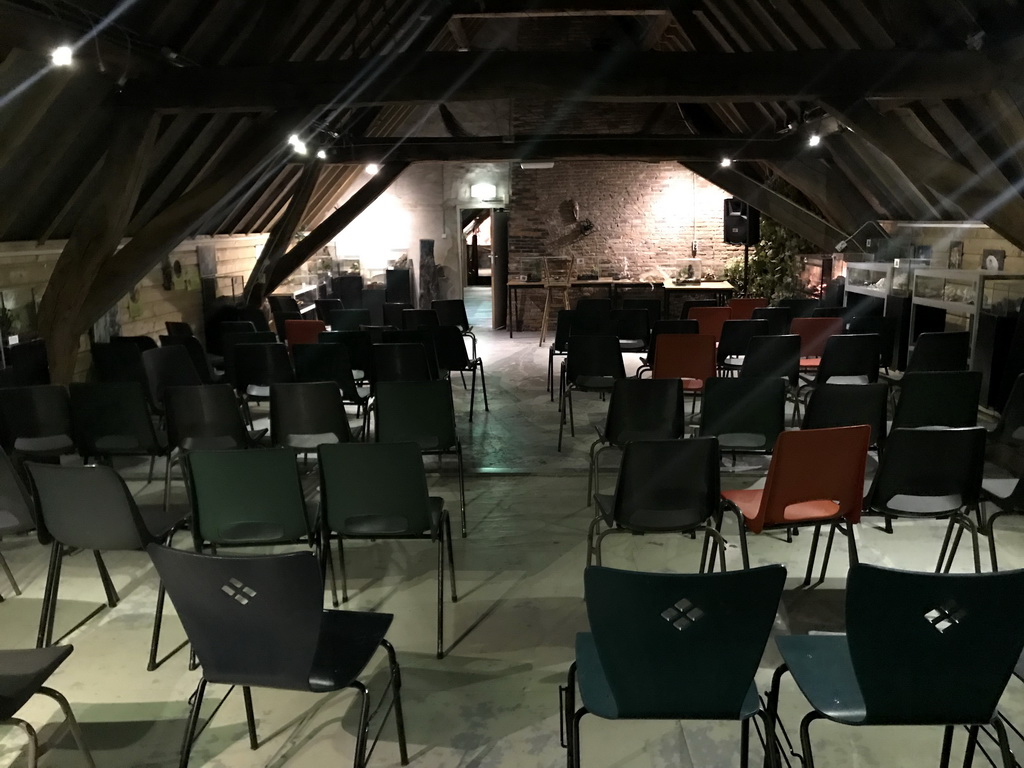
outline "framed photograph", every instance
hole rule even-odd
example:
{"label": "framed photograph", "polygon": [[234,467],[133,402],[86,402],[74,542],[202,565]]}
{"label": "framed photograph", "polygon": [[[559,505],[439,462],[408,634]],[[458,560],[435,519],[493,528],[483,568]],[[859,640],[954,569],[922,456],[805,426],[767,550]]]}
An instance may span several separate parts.
{"label": "framed photograph", "polygon": [[949,246],[948,263],[948,269],[962,269],[964,245],[962,241],[952,241]]}
{"label": "framed photograph", "polygon": [[982,253],[982,268],[991,271],[1003,271],[1005,260],[1005,251],[1000,249],[985,249]]}
{"label": "framed photograph", "polygon": [[927,260],[930,264],[933,249],[931,245],[917,245],[914,249],[914,258],[921,260]]}

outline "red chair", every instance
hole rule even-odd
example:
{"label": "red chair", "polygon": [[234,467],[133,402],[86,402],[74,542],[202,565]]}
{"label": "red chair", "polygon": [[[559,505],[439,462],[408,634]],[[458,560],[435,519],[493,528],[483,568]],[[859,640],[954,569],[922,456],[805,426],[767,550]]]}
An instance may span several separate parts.
{"label": "red chair", "polygon": [[867,425],[843,427],[782,432],[777,438],[764,489],[723,491],[721,496],[738,517],[744,567],[750,567],[745,532],[759,533],[763,530],[811,526],[815,528],[804,585],[809,585],[822,524],[829,524],[831,528],[824,558],[821,579],[825,577],[833,538],[837,529],[848,537],[850,565],[857,563],[857,551],[852,526],[859,522],[863,503],[865,465],[872,429]]}
{"label": "red chair", "polygon": [[697,319],[699,326],[699,335],[711,335],[717,343],[720,339],[723,325],[728,320],[733,318],[729,307],[694,307],[689,310],[689,319]]}
{"label": "red chair", "polygon": [[753,313],[755,309],[768,307],[769,303],[767,299],[763,298],[736,298],[729,300],[728,305],[731,311],[731,319],[736,320],[753,319]]}
{"label": "red chair", "polygon": [[842,333],[844,329],[844,322],[842,318],[832,317],[798,317],[791,320],[790,333],[800,336],[800,367],[802,371],[814,371],[818,366],[828,340],[832,336]]}
{"label": "red chair", "polygon": [[681,380],[684,394],[690,394],[694,397],[690,412],[695,412],[696,396],[703,393],[705,382],[716,375],[717,367],[715,338],[709,335],[668,333],[659,335],[657,356],[654,361],[652,372],[652,379],[668,379],[672,378]]}
{"label": "red chair", "polygon": [[295,344],[305,344],[318,343],[319,334],[327,330],[326,324],[320,320],[300,320],[290,319],[285,321],[285,340],[290,350]]}

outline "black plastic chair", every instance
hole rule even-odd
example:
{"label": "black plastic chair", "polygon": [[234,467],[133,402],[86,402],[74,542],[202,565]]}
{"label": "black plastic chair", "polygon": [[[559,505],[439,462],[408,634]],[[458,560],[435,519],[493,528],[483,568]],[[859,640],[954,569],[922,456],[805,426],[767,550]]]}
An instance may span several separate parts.
{"label": "black plastic chair", "polygon": [[887,418],[888,386],[883,382],[856,386],[833,384],[825,384],[815,387],[811,394],[804,413],[801,429],[819,429],[867,424],[871,429],[871,445],[882,449],[887,435]]}
{"label": "black plastic chair", "polygon": [[702,437],[716,437],[721,449],[732,453],[734,464],[736,453],[771,453],[779,434],[785,429],[785,382],[779,377],[763,378],[752,377],[734,378],[713,377],[705,382],[699,432]]}
{"label": "black plastic chair", "polygon": [[473,331],[473,327],[469,322],[465,304],[463,299],[447,299],[445,300],[435,300],[431,301],[431,307],[437,314],[440,326],[453,325],[459,328],[463,335],[471,339],[472,344],[471,357],[477,357],[477,340]]}
{"label": "black plastic chair", "polygon": [[140,352],[144,352],[150,349],[156,348],[158,344],[152,337],[145,335],[135,335],[131,336],[112,336],[109,343],[118,344],[127,344],[135,346]]}
{"label": "black plastic chair", "polygon": [[939,426],[946,427],[967,427],[976,425],[983,373],[979,371],[961,371],[957,372],[923,372],[905,374],[900,382],[900,393],[893,416],[891,429]]}
{"label": "black plastic chair", "polygon": [[182,452],[198,449],[217,450],[252,448],[267,433],[266,429],[249,432],[232,388],[226,384],[179,387],[169,387],[166,392],[168,442]]}
{"label": "black plastic chair", "polygon": [[76,452],[72,432],[69,395],[62,385],[37,385],[24,387],[11,387],[0,390],[0,421],[2,425],[3,447],[16,462],[29,458],[37,459],[54,458]]}
{"label": "black plastic chair", "polygon": [[571,329],[573,310],[563,309],[557,311],[556,320],[555,337],[548,350],[547,388],[550,393],[550,400],[554,401],[555,392],[554,381],[554,360],[555,356],[564,357],[567,352],[568,339],[571,334]]}
{"label": "black plastic chair", "polygon": [[[1005,515],[1015,515],[1024,513],[1024,484],[1019,481],[1019,472],[1010,478],[985,478],[982,484],[982,502],[995,505],[996,510],[987,517],[987,524],[993,572],[998,570],[998,566],[995,541],[995,521]],[[1002,416],[996,426],[988,435],[988,443],[990,447],[1016,452],[1024,447],[1024,373],[1015,380],[1003,410]]]}
{"label": "black plastic chair", "polygon": [[[227,356],[224,348],[227,337],[232,334],[251,333],[257,333],[258,329],[254,322],[250,321],[236,320],[224,320],[211,327],[208,326],[207,339],[207,346],[214,350],[220,350],[221,354]],[[210,330],[216,331],[211,337]],[[216,340],[216,344],[212,343]]]}
{"label": "black plastic chair", "polygon": [[869,491],[865,499],[865,509],[888,518],[944,519],[949,521],[936,566],[936,573],[950,570],[964,529],[971,533],[976,573],[981,571],[978,527],[970,517],[972,510],[980,516],[980,498],[985,452],[985,431],[983,427],[895,429],[889,434]]}
{"label": "black plastic chair", "polygon": [[906,372],[926,372],[967,371],[970,352],[970,333],[959,332],[931,332],[921,333],[914,342],[914,347],[908,362]]}
{"label": "black plastic chair", "polygon": [[436,312],[431,309],[405,309],[402,313],[402,323],[400,327],[406,330],[410,330],[431,329],[439,327],[440,323]]}
{"label": "black plastic chair", "polygon": [[148,456],[150,460],[148,483],[153,481],[156,458],[162,457],[166,460],[163,504],[165,511],[169,506],[170,456],[173,447],[168,442],[166,434],[155,427],[147,405],[146,396],[140,384],[128,382],[120,383],[86,383],[74,382],[69,385],[72,424],[74,438],[78,451],[85,461],[98,459],[108,463],[115,457]]}
{"label": "black plastic chair", "polygon": [[[575,660],[569,670],[565,701],[568,765],[580,768],[580,720],[587,713],[606,719],[729,720],[741,722],[741,766],[748,764],[749,720],[763,715],[754,679],[773,626],[786,575],[785,567],[775,565],[751,570],[712,574],[651,574],[592,567],[585,571],[585,598],[590,631],[576,635]],[[582,705],[576,709],[577,683]]]}
{"label": "black plastic chair", "polygon": [[[20,534],[32,531],[35,527],[33,515],[33,501],[13,464],[5,452],[0,449],[0,538],[9,534]],[[0,549],[0,567],[8,579],[15,594],[20,595],[21,591],[5,557]],[[0,603],[4,599],[0,595]]]}
{"label": "black plastic chair", "polygon": [[383,695],[390,691],[393,702],[383,710],[382,728],[393,708],[402,765],[408,762],[401,694],[401,674],[395,651],[385,636],[394,616],[385,613],[323,610],[323,582],[315,556],[307,552],[274,555],[217,557],[154,546],[147,548],[202,666],[202,677],[192,698],[181,751],[180,768],[186,768],[195,738],[207,683],[243,686],[250,745],[255,750],[259,746],[252,703],[251,686],[322,693],[352,688],[359,700],[354,768],[364,768],[381,731],[370,736],[371,713],[380,710],[383,699],[373,709],[367,686],[359,679],[379,646],[387,652],[390,675]]}
{"label": "black plastic chair", "polygon": [[659,299],[626,298],[622,300],[622,309],[627,310],[644,309],[648,314],[648,329],[653,330],[655,323],[661,320],[662,306],[662,301]]}
{"label": "black plastic chair", "polygon": [[670,379],[623,379],[615,380],[612,390],[604,430],[598,430],[598,438],[591,444],[590,451],[587,503],[598,493],[599,464],[601,453],[610,448],[623,449],[627,443],[637,440],[666,440],[679,439],[685,437],[685,406],[682,389],[678,382]]}
{"label": "black plastic chair", "polygon": [[679,319],[684,320],[690,319],[689,314],[691,309],[702,307],[715,307],[719,306],[718,302],[713,299],[690,299],[683,302]]}
{"label": "black plastic chair", "polygon": [[647,351],[650,341],[650,316],[646,309],[612,309],[610,316],[610,322],[612,330],[619,340],[620,348],[623,352],[641,353]]}
{"label": "black plastic chair", "polygon": [[819,305],[812,310],[811,317],[829,317],[844,318],[848,310],[846,307],[835,305]]}
{"label": "black plastic chair", "polygon": [[716,359],[720,375],[728,371],[737,371],[742,367],[742,363],[751,339],[755,336],[768,335],[768,323],[764,320],[747,319],[749,320],[727,320],[723,323],[721,334],[716,352]]}
{"label": "black plastic chair", "polygon": [[39,751],[38,737],[35,730],[28,722],[16,717],[20,709],[35,695],[43,695],[55,701],[62,711],[65,721],[87,766],[95,768],[95,764],[86,744],[78,723],[66,698],[56,690],[44,686],[49,678],[73,651],[73,645],[65,645],[39,649],[13,649],[0,651],[0,678],[3,682],[3,689],[0,693],[0,724],[17,726],[23,729],[28,739],[26,755],[28,768],[36,768]]}
{"label": "black plastic chair", "polygon": [[327,321],[332,331],[358,331],[361,326],[371,324],[371,318],[369,309],[336,309],[331,311]]}
{"label": "black plastic chair", "polygon": [[[325,548],[324,559],[333,564],[330,546],[331,535],[337,538],[342,582],[342,599],[348,601],[347,580],[343,543],[347,539],[428,539],[437,543],[437,658],[443,658],[443,593],[445,549],[447,553],[452,603],[457,601],[450,520],[442,498],[429,496],[420,448],[416,443],[323,444],[319,450],[321,501],[321,533]],[[332,564],[331,592],[334,606],[339,605]]]}
{"label": "black plastic chair", "polygon": [[332,343],[293,345],[292,352],[297,382],[314,382],[331,381],[337,385],[344,403],[356,406],[358,415],[362,411],[365,431],[371,392],[369,387],[361,387],[357,385],[352,363],[345,345]]}
{"label": "black plastic chair", "polygon": [[456,455],[458,470],[462,537],[467,537],[464,467],[462,445],[455,427],[454,409],[450,384],[443,381],[400,381],[382,382],[378,385],[376,437],[377,442],[416,442],[424,455],[438,455],[439,465],[443,455]]}
{"label": "black plastic chair", "polygon": [[302,313],[298,311],[275,311],[273,315],[274,326],[276,334],[276,340],[286,344],[287,341],[286,329],[288,320],[301,320],[305,318]]}
{"label": "black plastic chair", "polygon": [[800,359],[800,337],[794,334],[755,336],[750,339],[739,373],[740,378],[750,377],[761,378],[783,378],[795,394],[798,382]]}
{"label": "black plastic chair", "polygon": [[877,334],[841,334],[828,337],[819,364],[815,367],[813,378],[805,378],[797,393],[794,410],[794,423],[800,418],[801,397],[805,400],[815,388],[830,383],[854,386],[877,383],[879,374],[881,340]]}
{"label": "black plastic chair", "polygon": [[344,303],[339,299],[330,298],[328,299],[316,299],[314,302],[317,318],[329,325],[331,313],[335,311],[344,309]]}
{"label": "black plastic chair", "polygon": [[198,339],[193,336],[180,335],[176,336],[160,336],[161,345],[166,347],[176,346],[185,350],[189,357],[192,364],[199,376],[200,383],[205,384],[218,383],[223,377],[214,370],[213,365],[214,360],[218,360],[221,367],[225,364],[222,356],[211,356],[206,353]]}
{"label": "black plastic chair", "polygon": [[254,450],[192,450],[185,455],[192,506],[191,530],[196,551],[201,552],[208,544],[215,555],[219,546],[243,546],[306,542],[310,547],[318,542],[313,532],[312,516],[307,509],[294,452],[288,448],[277,447]]}
{"label": "black plastic chair", "polygon": [[894,366],[894,357],[897,328],[896,318],[877,315],[860,315],[851,317],[848,326],[848,334],[862,334],[869,333],[878,334],[880,339],[881,367],[887,370]]}
{"label": "black plastic chair", "polygon": [[[697,438],[686,440],[635,440],[626,444],[614,495],[595,493],[596,514],[587,531],[587,565],[602,565],[601,546],[605,537],[614,533],[646,534],[651,533],[693,533],[704,529],[705,539],[701,562],[701,573],[705,570],[709,543],[713,540],[711,563],[712,570],[717,552],[721,552],[723,572],[725,568],[725,541],[719,533],[722,519],[719,474],[719,447],[716,438]],[[602,522],[608,527],[595,537]]]}
{"label": "black plastic chair", "polygon": [[287,312],[300,312],[300,307],[294,296],[286,295],[271,294],[266,298],[272,313]]}
{"label": "black plastic chair", "polygon": [[372,381],[377,388],[381,382],[398,381],[429,381],[437,379],[432,374],[426,349],[422,343],[382,343],[372,345]]}
{"label": "black plastic chair", "polygon": [[408,330],[400,329],[382,329],[381,334],[381,344],[419,344],[423,346],[425,352],[431,379],[436,379],[449,376],[447,370],[443,370],[439,364],[437,351],[435,343],[435,336],[431,329]]}
{"label": "black plastic chair", "polygon": [[778,306],[789,309],[791,313],[791,318],[804,317],[812,317],[814,312],[820,305],[820,300],[811,298],[785,298],[778,301]]}
{"label": "black plastic chair", "polygon": [[271,386],[270,431],[272,443],[288,447],[302,454],[316,451],[321,444],[349,442],[353,439],[341,394],[334,382],[318,381],[319,382],[279,383]]}
{"label": "black plastic chair", "polygon": [[147,383],[145,371],[142,360],[142,350],[136,344],[128,342],[116,343],[112,342],[92,344],[91,351],[94,379],[102,383],[113,383],[136,382],[145,387]]}
{"label": "black plastic chair", "polygon": [[464,336],[456,326],[440,326],[431,331],[433,346],[437,356],[438,368],[450,372],[471,373],[469,421],[473,421],[473,413],[475,401],[475,388],[478,369],[480,373],[485,412],[489,410],[483,361],[480,357],[470,358],[464,340]]}
{"label": "black plastic chair", "polygon": [[[37,647],[50,646],[53,642],[58,595],[63,558],[71,550],[92,550],[110,609],[117,606],[119,599],[101,555],[101,551],[137,551],[154,542],[168,542],[185,520],[181,513],[164,510],[159,513],[142,515],[123,480],[112,467],[102,465],[62,466],[31,463],[26,465],[35,492],[37,535],[41,544],[50,545],[51,551],[37,637]],[[156,670],[165,591],[161,583],[158,592],[147,670]],[[68,632],[73,631],[103,610],[102,606]]]}
{"label": "black plastic chair", "polygon": [[168,336],[177,336],[194,337],[194,333],[190,324],[186,322],[174,321],[165,321],[165,327]]}
{"label": "black plastic chair", "polygon": [[249,403],[269,400],[270,385],[277,383],[290,383],[296,379],[290,356],[285,345],[280,343],[241,343],[234,345],[232,350],[234,373],[233,383],[251,423],[251,413],[249,413]]}
{"label": "black plastic chair", "polygon": [[272,332],[245,332],[226,334],[222,339],[224,362],[225,379],[233,385],[236,380],[235,355],[235,347],[240,344],[272,344],[279,343],[277,335]]}
{"label": "black plastic chair", "polygon": [[141,355],[146,376],[149,400],[156,413],[163,414],[165,410],[164,395],[166,388],[170,386],[190,386],[204,383],[199,372],[195,367],[191,357],[184,346],[172,344],[171,345],[148,350]]}
{"label": "black plastic chair", "polygon": [[573,326],[573,335],[614,335],[614,328],[611,322],[612,303],[610,299],[596,298],[580,298],[574,307],[575,311]]}
{"label": "black plastic chair", "polygon": [[362,330],[355,330],[351,331],[334,331],[321,333],[318,339],[319,343],[334,343],[344,345],[353,371],[353,376],[357,382],[367,382],[372,381],[372,370],[373,360],[372,347],[373,343],[369,333]]}
{"label": "black plastic chair", "polygon": [[765,335],[781,335],[789,333],[792,316],[792,311],[787,307],[761,307],[753,309],[751,319],[767,320],[768,324],[768,329]]}
{"label": "black plastic chair", "polygon": [[659,320],[654,323],[646,356],[639,359],[641,364],[636,373],[636,377],[640,378],[643,373],[652,370],[654,365],[658,336],[664,334],[699,334],[699,322],[694,319],[684,319],[682,320]]}
{"label": "black plastic chair", "polygon": [[[558,442],[558,450],[561,450],[562,438],[567,412],[570,425],[571,435],[575,436],[572,400],[572,391],[597,392],[603,395],[611,393],[615,380],[625,378],[624,364],[617,336],[572,335],[568,342],[566,358],[563,362],[562,386],[559,398],[560,406],[560,418]],[[576,317],[572,323],[575,330]]]}
{"label": "black plastic chair", "polygon": [[814,721],[823,718],[844,725],[940,725],[945,727],[939,766],[948,768],[955,726],[966,726],[970,731],[964,765],[971,764],[979,726],[990,725],[996,730],[1004,768],[1016,766],[996,707],[1024,647],[1024,603],[1019,598],[1024,588],[1024,571],[981,575],[938,575],[901,571],[860,564],[850,568],[846,590],[846,634],[776,636],[783,663],[775,672],[769,698],[769,743],[773,745],[781,679],[788,670],[813,710],[802,719],[800,730],[804,766],[815,767],[809,728]]}
{"label": "black plastic chair", "polygon": [[394,328],[399,329],[403,327],[403,311],[409,309],[413,309],[413,304],[405,302],[385,302],[383,306],[383,323]]}

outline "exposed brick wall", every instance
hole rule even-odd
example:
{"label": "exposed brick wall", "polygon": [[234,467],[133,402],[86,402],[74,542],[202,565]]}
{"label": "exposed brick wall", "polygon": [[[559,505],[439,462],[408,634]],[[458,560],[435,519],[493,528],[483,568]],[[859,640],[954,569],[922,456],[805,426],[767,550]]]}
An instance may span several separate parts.
{"label": "exposed brick wall", "polygon": [[[667,270],[680,258],[689,258],[694,240],[705,271],[721,275],[726,260],[742,253],[744,248],[723,243],[723,200],[728,196],[724,191],[673,162],[651,163],[610,161],[565,161],[545,170],[524,170],[513,165],[511,181],[509,263],[509,275],[540,273],[540,259],[546,256],[568,256],[576,260],[576,274],[595,273],[603,277],[618,275],[661,282]],[[525,317],[525,328],[538,328],[540,293],[535,291]],[[578,222],[572,218],[570,200],[579,203],[579,222],[588,219],[595,225],[591,234],[582,236]]]}

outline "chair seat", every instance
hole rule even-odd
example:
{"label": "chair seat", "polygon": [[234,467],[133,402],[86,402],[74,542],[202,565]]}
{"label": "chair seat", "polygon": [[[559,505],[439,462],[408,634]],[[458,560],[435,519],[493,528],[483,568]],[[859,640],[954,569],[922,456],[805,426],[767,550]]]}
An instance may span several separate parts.
{"label": "chair seat", "polygon": [[816,369],[820,366],[821,358],[819,357],[800,357],[799,366],[802,369]]}
{"label": "chair seat", "polygon": [[16,451],[44,455],[58,455],[75,451],[73,440],[67,435],[51,435],[40,437],[20,437],[16,439],[13,446]]}
{"label": "chair seat", "polygon": [[745,450],[764,449],[766,446],[766,439],[765,435],[756,433],[723,433],[717,435],[720,448],[727,450]]}
{"label": "chair seat", "polygon": [[333,433],[309,433],[307,434],[291,434],[286,436],[283,440],[283,444],[298,450],[315,450],[319,445],[339,442],[337,435]]}
{"label": "chair seat", "polygon": [[347,536],[358,537],[415,537],[419,536],[436,538],[440,523],[441,516],[444,510],[444,499],[440,497],[429,497],[428,501],[431,521],[431,529],[424,531],[414,531],[409,529],[407,517],[399,515],[388,516],[379,514],[363,516],[354,516],[347,518],[343,529],[337,532],[343,537]]}
{"label": "chair seat", "polygon": [[581,375],[576,378],[574,382],[575,388],[581,391],[606,391],[610,392],[614,385],[615,377],[607,376],[593,376]]}
{"label": "chair seat", "polygon": [[958,495],[932,496],[897,494],[886,501],[883,508],[886,513],[913,515],[932,517],[950,515],[957,511],[962,505],[962,498]]}
{"label": "chair seat", "polygon": [[645,350],[647,346],[645,342],[641,339],[620,339],[619,342],[620,350],[627,352],[639,352]]}
{"label": "chair seat", "polygon": [[695,379],[685,378],[681,380],[684,391],[702,391],[704,387],[704,380],[700,379]]}
{"label": "chair seat", "polygon": [[0,650],[0,722],[11,718],[44,683],[72,652],[73,647],[69,645],[56,645],[48,647],[35,649]]}
{"label": "chair seat", "polygon": [[[826,520],[835,517],[839,510],[839,505],[833,501],[822,499],[792,504],[786,507],[783,514],[783,520],[787,523],[797,524],[819,520]],[[757,517],[763,492],[762,488],[749,490],[735,490],[723,491],[722,496],[733,503],[747,519],[753,519]]]}
{"label": "chair seat", "polygon": [[822,635],[802,636],[778,636],[776,640],[778,649],[801,691],[813,708],[832,720],[849,725],[862,725],[868,722],[866,708],[855,673],[846,635]]}
{"label": "chair seat", "polygon": [[1017,478],[993,478],[991,479],[984,479],[982,483],[982,488],[985,498],[994,502],[1006,501],[1016,488],[1019,481]]}
{"label": "chair seat", "polygon": [[160,505],[153,505],[140,509],[140,514],[145,524],[147,529],[154,538],[161,539],[173,529],[184,522],[186,515],[182,510],[171,507],[166,510]]}
{"label": "chair seat", "polygon": [[394,616],[384,613],[325,610],[322,615],[320,634],[309,678],[309,689],[317,693],[338,690],[352,683],[368,663],[379,646],[392,622]]}
{"label": "chair seat", "polygon": [[270,395],[270,389],[269,385],[261,385],[249,384],[246,389],[246,394],[249,398],[256,399],[269,399]]}

